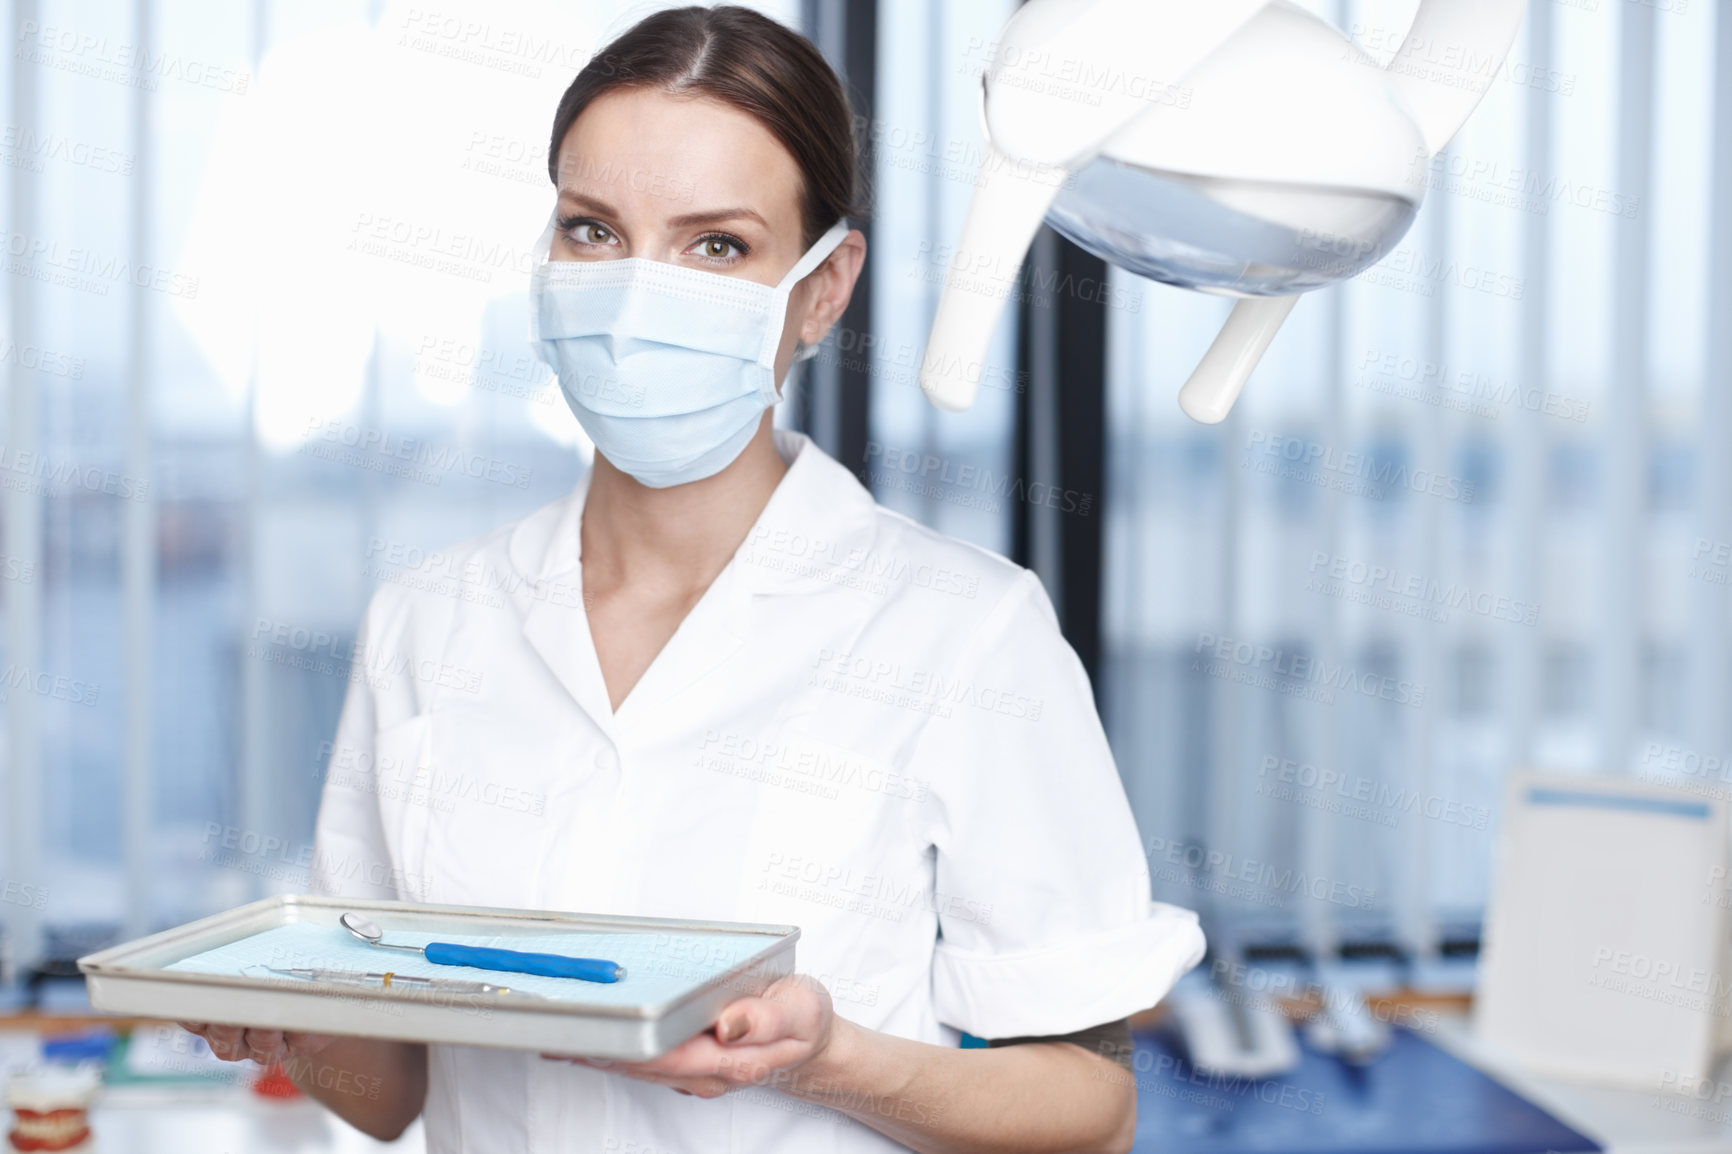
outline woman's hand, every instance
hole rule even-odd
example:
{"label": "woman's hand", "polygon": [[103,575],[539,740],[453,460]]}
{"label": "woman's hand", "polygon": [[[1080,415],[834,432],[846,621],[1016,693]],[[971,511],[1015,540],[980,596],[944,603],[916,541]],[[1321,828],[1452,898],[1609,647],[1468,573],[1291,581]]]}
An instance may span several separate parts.
{"label": "woman's hand", "polygon": [[694,1037],[650,1062],[621,1062],[543,1054],[544,1058],[565,1060],[668,1086],[677,1092],[710,1098],[752,1085],[781,1088],[794,1071],[822,1055],[831,1042],[836,1022],[829,992],[817,981],[800,974],[780,978],[760,996],[737,999],[725,1006],[713,1030]]}
{"label": "woman's hand", "polygon": [[181,1022],[182,1028],[205,1039],[214,1055],[225,1062],[250,1059],[266,1067],[297,1057],[306,1058],[319,1054],[337,1040],[334,1036],[318,1034],[217,1024]]}
{"label": "woman's hand", "polygon": [[839,1111],[922,1154],[1125,1154],[1132,1149],[1136,1120],[1136,1085],[1114,1061],[1071,1043],[1043,1043],[975,1049],[930,1044],[865,1028],[834,1015],[828,992],[811,977],[793,976],[779,980],[760,997],[739,999],[724,1007],[714,1030],[693,1038],[651,1062],[614,1062],[581,1058],[563,1059],[710,1098],[755,1085]]}
{"label": "woman's hand", "polygon": [[280,1065],[299,1089],[366,1134],[387,1142],[396,1140],[420,1113],[427,1090],[427,1061],[425,1045],[386,1040],[214,1024],[182,1022],[181,1027],[204,1038],[217,1058],[227,1061],[252,1060],[265,1066]]}

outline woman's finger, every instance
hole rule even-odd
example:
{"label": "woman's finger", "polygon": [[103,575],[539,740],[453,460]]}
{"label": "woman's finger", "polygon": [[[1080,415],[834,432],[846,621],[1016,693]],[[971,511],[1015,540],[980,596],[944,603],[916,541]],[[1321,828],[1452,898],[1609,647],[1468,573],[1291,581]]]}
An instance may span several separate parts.
{"label": "woman's finger", "polygon": [[653,1059],[643,1062],[617,1063],[612,1067],[619,1073],[648,1080],[659,1079],[677,1079],[707,1075],[715,1072],[718,1060],[724,1052],[710,1034],[700,1034]]}
{"label": "woman's finger", "polygon": [[220,1059],[228,1061],[238,1060],[244,1056],[243,1038],[245,1031],[243,1027],[229,1025],[217,1024],[207,1026],[203,1034],[213,1054]]}
{"label": "woman's finger", "polygon": [[736,1087],[721,1079],[712,1077],[685,1081],[682,1085],[673,1088],[680,1092],[707,1099],[720,1097]]}
{"label": "woman's finger", "polygon": [[285,1031],[282,1036],[288,1051],[296,1056],[311,1057],[323,1051],[336,1041],[336,1036],[313,1033],[293,1032]]}
{"label": "woman's finger", "polygon": [[616,1068],[617,1072],[636,1080],[667,1087],[683,1095],[710,1098],[718,1097],[738,1087],[735,1083],[713,1074],[698,1074],[672,1075],[649,1064],[622,1064]]}
{"label": "woman's finger", "polygon": [[814,1039],[820,1031],[827,995],[821,985],[803,975],[791,975],[777,981],[761,996],[738,999],[724,1007],[718,1019],[715,1032],[718,1040],[730,1046],[761,1045],[787,1038]]}
{"label": "woman's finger", "polygon": [[801,1064],[810,1054],[810,1042],[786,1037],[763,1045],[723,1045],[707,1034],[694,1039],[650,1062],[620,1065],[617,1072],[644,1080],[675,1081],[688,1085],[705,1078],[713,1078],[730,1087],[767,1084],[774,1076],[776,1071]]}
{"label": "woman's finger", "polygon": [[281,1062],[286,1055],[282,1031],[272,1030],[248,1029],[245,1034],[245,1039],[249,1058],[262,1065],[268,1066]]}
{"label": "woman's finger", "polygon": [[761,1085],[779,1086],[796,1078],[793,1071],[804,1064],[812,1052],[811,1043],[798,1039],[785,1038],[765,1045],[725,1048],[715,1067],[715,1073],[734,1086]]}
{"label": "woman's finger", "polygon": [[716,1036],[719,1041],[729,1046],[762,1045],[791,1035],[791,1019],[784,1007],[761,997],[737,999],[724,1008],[717,1021]]}

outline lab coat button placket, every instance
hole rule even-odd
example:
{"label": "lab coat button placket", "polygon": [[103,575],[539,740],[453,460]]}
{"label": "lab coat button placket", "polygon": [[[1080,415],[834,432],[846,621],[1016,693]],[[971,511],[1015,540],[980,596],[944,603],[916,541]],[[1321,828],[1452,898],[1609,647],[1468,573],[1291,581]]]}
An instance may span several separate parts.
{"label": "lab coat button placket", "polygon": [[610,746],[604,746],[597,750],[593,758],[593,764],[596,771],[604,774],[617,772],[619,765],[618,757]]}

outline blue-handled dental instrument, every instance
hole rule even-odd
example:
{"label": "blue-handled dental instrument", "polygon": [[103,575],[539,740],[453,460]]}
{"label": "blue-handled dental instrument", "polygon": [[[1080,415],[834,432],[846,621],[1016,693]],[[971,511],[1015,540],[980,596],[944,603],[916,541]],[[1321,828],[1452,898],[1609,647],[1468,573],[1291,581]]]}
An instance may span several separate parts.
{"label": "blue-handled dental instrument", "polygon": [[496,971],[514,972],[603,983],[615,982],[625,977],[625,968],[611,961],[437,942],[428,943],[425,947],[389,944],[382,941],[383,931],[379,926],[351,911],[340,916],[340,924],[353,936],[373,946],[422,954],[428,961],[441,965],[464,966]]}

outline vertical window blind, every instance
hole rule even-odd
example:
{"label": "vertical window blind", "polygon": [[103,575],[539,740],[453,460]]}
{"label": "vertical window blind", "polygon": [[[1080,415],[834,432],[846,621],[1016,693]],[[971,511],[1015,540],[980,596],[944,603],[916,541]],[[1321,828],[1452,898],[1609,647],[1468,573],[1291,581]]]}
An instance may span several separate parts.
{"label": "vertical window blind", "polygon": [[[1503,779],[1518,766],[1726,790],[1726,722],[1728,479],[1727,226],[1711,209],[1732,202],[1726,5],[1537,0],[1481,106],[1447,150],[1426,163],[1427,200],[1409,236],[1364,277],[1302,300],[1224,425],[1205,429],[1181,416],[1173,395],[1223,319],[1226,302],[1154,286],[1141,313],[1111,315],[1105,625],[1109,726],[1145,837],[1157,896],[1206,910],[1222,941],[1330,958],[1361,948],[1427,964],[1474,942],[1490,883]],[[1323,1],[1309,6],[1389,63],[1415,4]]]}

